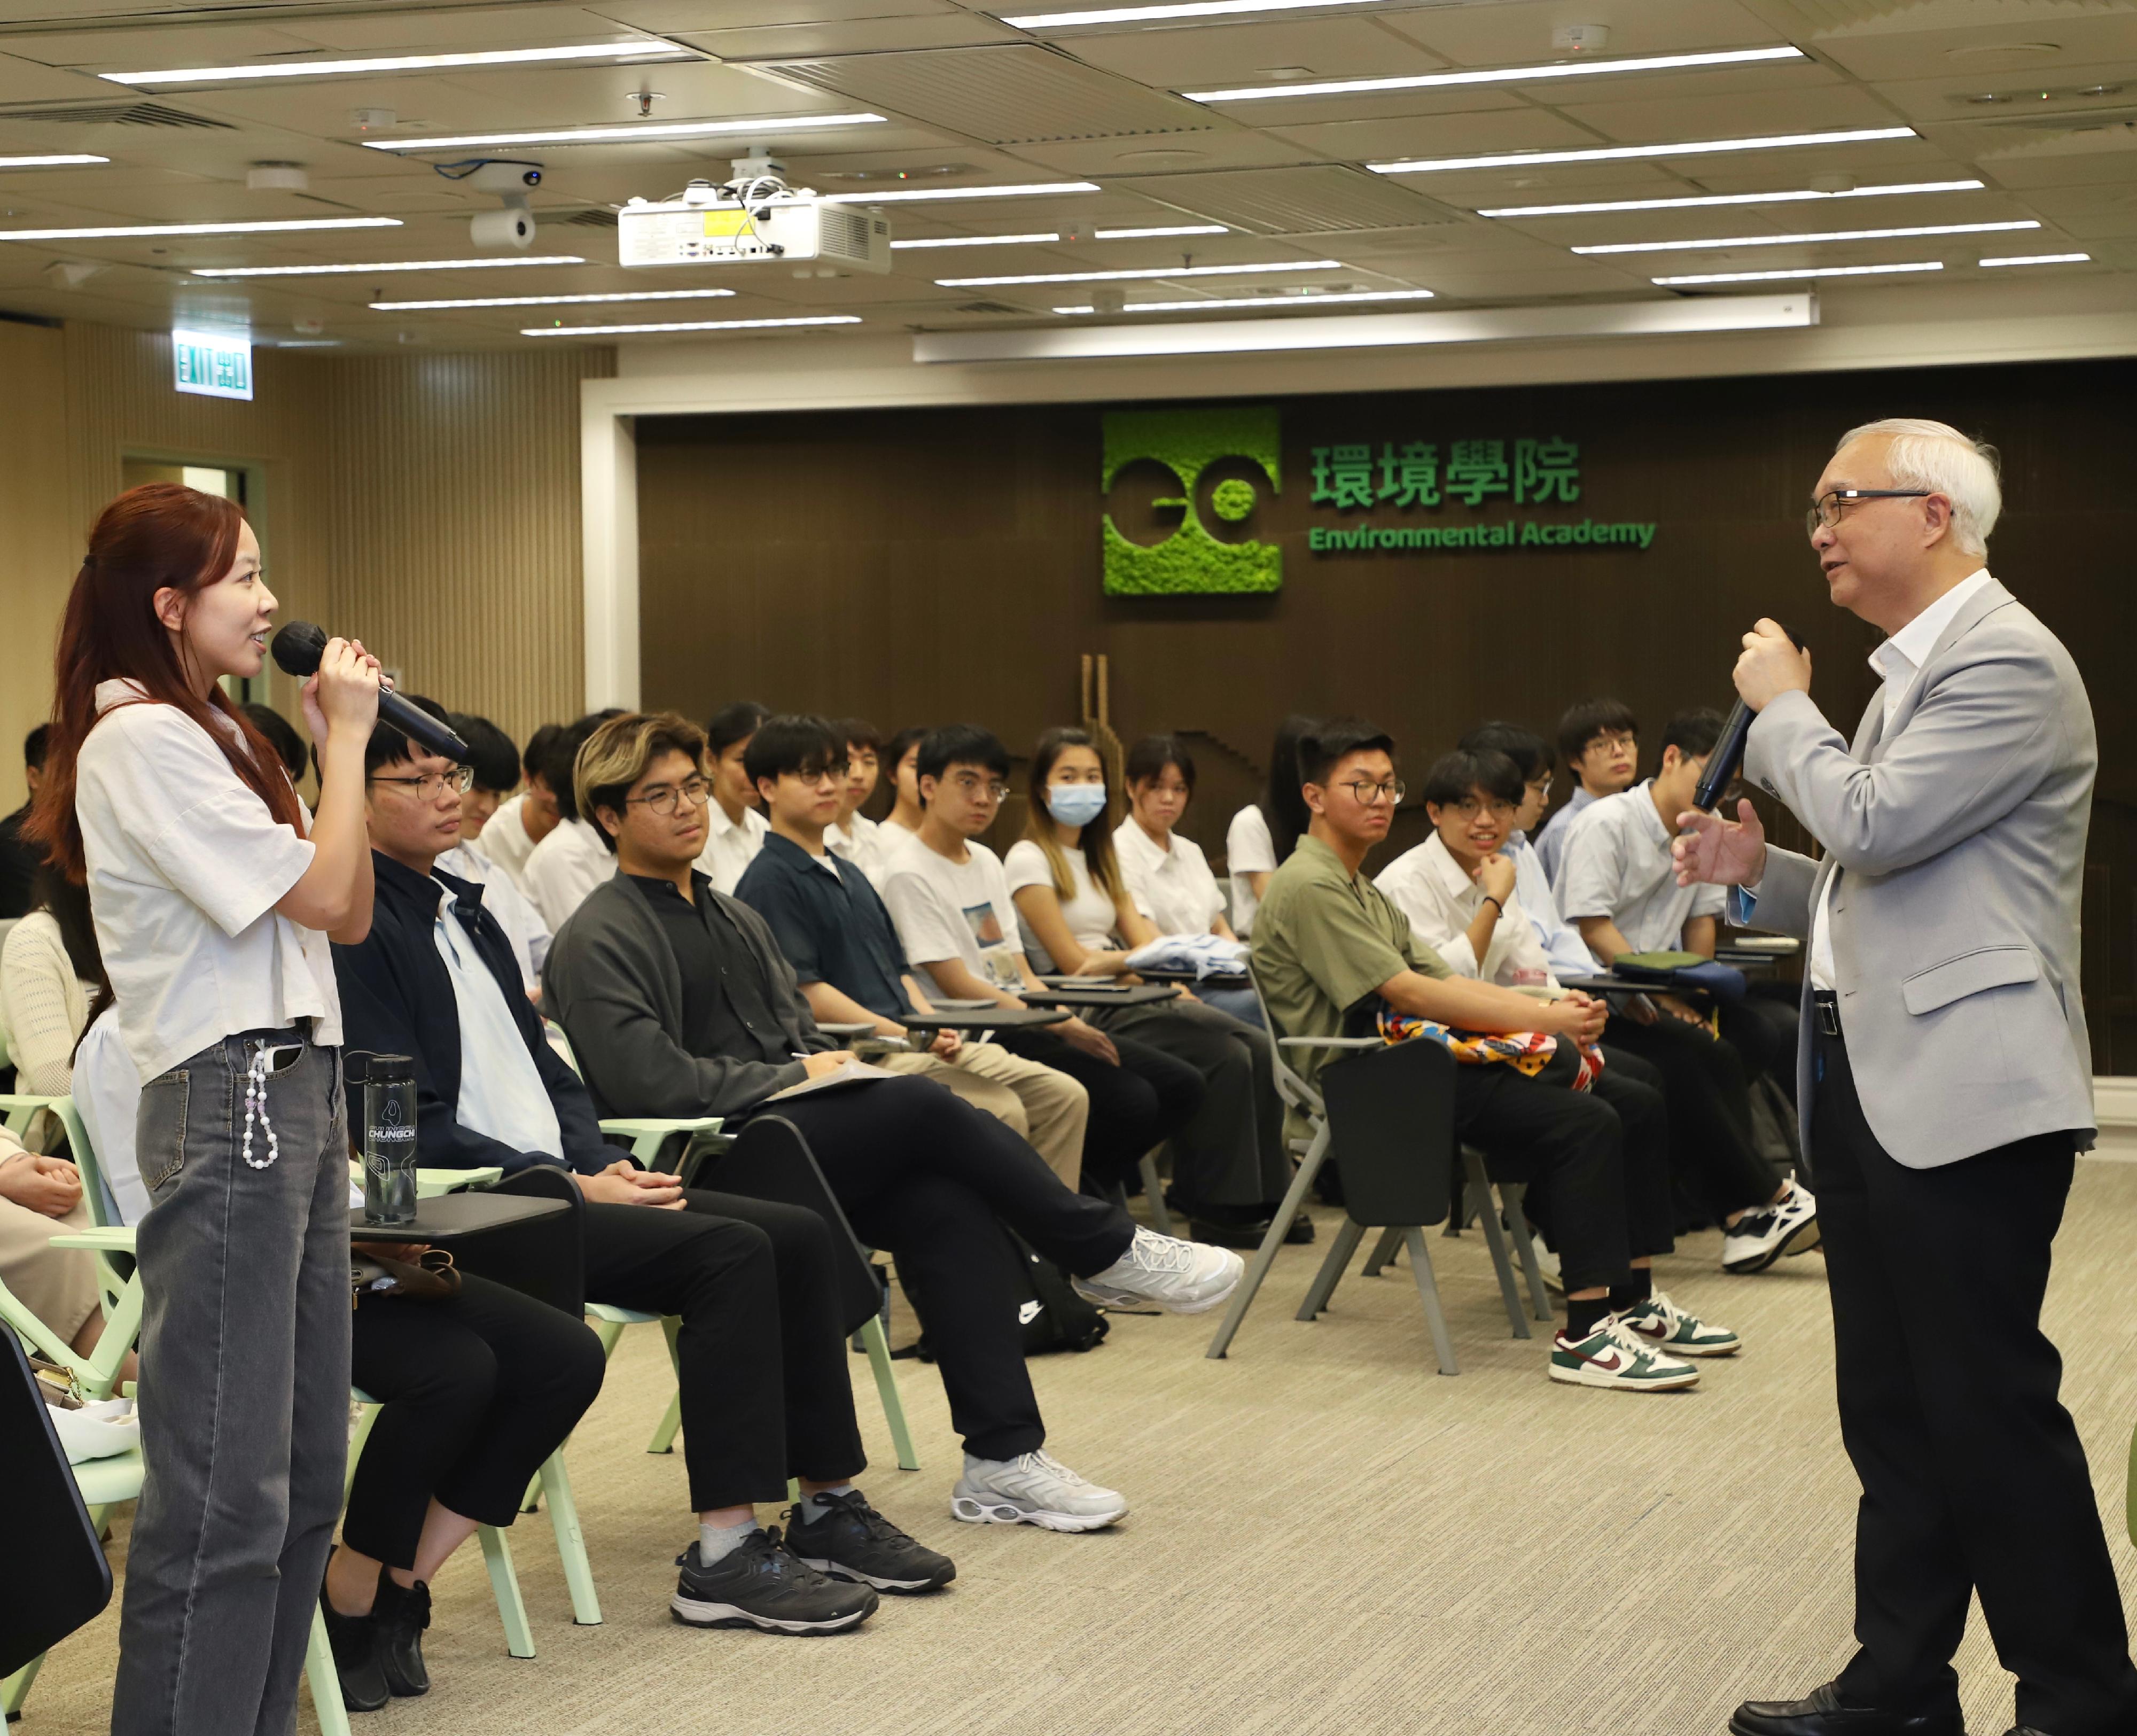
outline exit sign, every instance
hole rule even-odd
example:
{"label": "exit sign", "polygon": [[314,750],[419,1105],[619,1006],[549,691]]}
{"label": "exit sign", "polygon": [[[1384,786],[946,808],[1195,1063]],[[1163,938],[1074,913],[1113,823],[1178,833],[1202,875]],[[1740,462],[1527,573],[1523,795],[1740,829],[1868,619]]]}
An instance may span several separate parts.
{"label": "exit sign", "polygon": [[251,350],[249,336],[181,329],[173,331],[176,389],[180,393],[248,400],[254,397]]}

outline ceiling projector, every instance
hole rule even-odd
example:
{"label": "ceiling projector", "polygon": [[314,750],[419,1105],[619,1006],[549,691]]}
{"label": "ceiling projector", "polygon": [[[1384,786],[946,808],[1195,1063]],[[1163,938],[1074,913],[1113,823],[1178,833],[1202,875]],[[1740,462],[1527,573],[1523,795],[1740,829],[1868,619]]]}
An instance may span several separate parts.
{"label": "ceiling projector", "polygon": [[752,158],[737,162],[737,179],[722,186],[696,179],[677,197],[658,202],[634,197],[618,212],[619,261],[625,267],[772,263],[803,264],[880,274],[890,270],[890,227],[883,217],[824,200],[811,188],[790,188],[776,173],[741,173]]}

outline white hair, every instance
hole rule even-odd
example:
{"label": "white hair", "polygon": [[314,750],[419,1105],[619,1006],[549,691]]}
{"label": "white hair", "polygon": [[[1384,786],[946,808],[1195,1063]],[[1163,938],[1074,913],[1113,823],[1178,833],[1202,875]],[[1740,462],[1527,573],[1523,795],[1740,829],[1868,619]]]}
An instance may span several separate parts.
{"label": "white hair", "polygon": [[1949,424],[1928,419],[1893,417],[1851,428],[1836,444],[1835,452],[1867,436],[1891,436],[1885,461],[1896,486],[1927,490],[1947,496],[1952,507],[1951,529],[1956,548],[1965,555],[1983,556],[2001,510],[2000,460],[1995,447],[1972,439]]}

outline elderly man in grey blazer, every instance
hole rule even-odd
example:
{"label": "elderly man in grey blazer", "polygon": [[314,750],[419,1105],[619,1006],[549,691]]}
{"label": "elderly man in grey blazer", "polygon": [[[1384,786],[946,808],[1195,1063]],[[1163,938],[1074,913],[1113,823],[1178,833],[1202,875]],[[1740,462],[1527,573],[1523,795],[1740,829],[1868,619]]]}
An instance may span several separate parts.
{"label": "elderly man in grey blazer", "polygon": [[2002,504],[1993,452],[1943,423],[1895,419],[1851,430],[1818,480],[1808,526],[1833,600],[1889,635],[1870,660],[1883,682],[1848,744],[1810,698],[1811,661],[1770,619],[1745,636],[1735,684],[1755,717],[1745,773],[1790,809],[1824,847],[1818,861],[1769,846],[1748,801],[1735,822],[1691,814],[1675,846],[1680,880],[1731,884],[1736,919],[1807,939],[1808,968],[1798,1064],[1805,1155],[1818,1188],[1834,1317],[1838,1397],[1844,1441],[1862,1484],[1856,1553],[1856,1653],[1838,1677],[1799,1701],[1746,1703],[1730,1722],[1735,1736],[1964,1736],[1953,1657],[1977,1590],[2000,1659],[2017,1677],[2017,1736],[2100,1736],[2137,1731],[2137,1671],[2082,1446],[2057,1394],[2062,1361],[2039,1324],[2052,1250],[2075,1164],[2094,1136],[2090,1059],[2079,987],[2079,897],[2097,747],[2086,692],[2064,646],[1986,569],[1986,543]]}

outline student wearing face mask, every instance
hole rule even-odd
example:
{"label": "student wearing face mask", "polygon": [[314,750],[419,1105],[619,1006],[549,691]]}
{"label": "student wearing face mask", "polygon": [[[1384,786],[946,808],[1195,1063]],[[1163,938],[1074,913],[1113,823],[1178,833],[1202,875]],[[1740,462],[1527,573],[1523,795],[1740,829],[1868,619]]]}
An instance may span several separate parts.
{"label": "student wearing face mask", "polygon": [[[1099,1010],[1089,1022],[1110,1034],[1125,1035],[1193,1067],[1206,1082],[1203,1105],[1173,1139],[1175,1198],[1192,1222],[1195,1237],[1229,1246],[1258,1246],[1289,1183],[1292,1165],[1285,1148],[1268,1041],[1261,1031],[1185,992],[1176,1001]],[[1159,930],[1130,895],[1113,849],[1107,773],[1092,738],[1083,730],[1064,728],[1044,733],[1034,750],[1024,837],[1010,847],[1002,866],[1022,924],[1055,972],[1109,978],[1126,975],[1127,953],[1158,938]],[[1302,1214],[1291,1238],[1309,1241],[1312,1227]]]}

